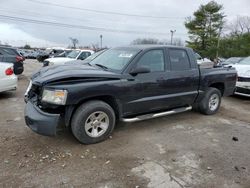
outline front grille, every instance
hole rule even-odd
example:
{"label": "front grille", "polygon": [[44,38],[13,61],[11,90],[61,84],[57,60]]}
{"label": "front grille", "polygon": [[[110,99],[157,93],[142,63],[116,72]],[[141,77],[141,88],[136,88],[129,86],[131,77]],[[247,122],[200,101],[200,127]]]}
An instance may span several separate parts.
{"label": "front grille", "polygon": [[241,82],[250,82],[250,78],[242,77],[238,77],[238,81]]}

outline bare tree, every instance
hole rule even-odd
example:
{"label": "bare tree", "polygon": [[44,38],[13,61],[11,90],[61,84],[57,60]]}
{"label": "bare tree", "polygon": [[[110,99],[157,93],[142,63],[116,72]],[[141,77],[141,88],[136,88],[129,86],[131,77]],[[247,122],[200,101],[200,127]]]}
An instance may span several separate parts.
{"label": "bare tree", "polygon": [[[171,41],[167,40],[160,40],[152,38],[139,38],[134,40],[130,43],[133,45],[146,44],[153,44],[166,45],[170,45],[171,43]],[[172,45],[179,46],[184,46],[184,42],[179,38],[174,38],[172,42]]]}
{"label": "bare tree", "polygon": [[242,22],[244,29],[245,27],[245,31],[248,33],[250,33],[250,17],[249,16],[245,16],[244,18],[243,16],[243,22],[242,20],[243,24]]}
{"label": "bare tree", "polygon": [[158,39],[150,38],[138,38],[134,40],[130,43],[134,45],[145,44],[159,44],[159,40]]}
{"label": "bare tree", "polygon": [[72,44],[72,48],[74,48],[75,49],[77,44],[79,43],[78,39],[76,38],[69,37],[70,40]]}
{"label": "bare tree", "polygon": [[230,33],[230,34],[234,35],[239,36],[245,33],[250,33],[250,17],[246,16],[238,16],[236,19],[231,22],[226,26],[226,31],[227,29]]}
{"label": "bare tree", "polygon": [[99,44],[97,42],[96,44],[92,43],[91,46],[91,47],[94,51],[98,51],[99,49]]}

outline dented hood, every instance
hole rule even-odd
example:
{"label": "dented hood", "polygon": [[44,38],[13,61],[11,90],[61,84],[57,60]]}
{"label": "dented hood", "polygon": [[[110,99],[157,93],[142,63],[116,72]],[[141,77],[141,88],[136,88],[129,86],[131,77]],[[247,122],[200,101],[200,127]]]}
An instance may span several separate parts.
{"label": "dented hood", "polygon": [[88,65],[70,64],[72,65],[64,65],[45,67],[43,68],[32,76],[32,82],[39,85],[44,85],[50,82],[56,81],[60,81],[62,79],[68,79],[73,78],[71,79],[80,78],[120,78],[121,75],[113,72],[107,71],[97,67]]}

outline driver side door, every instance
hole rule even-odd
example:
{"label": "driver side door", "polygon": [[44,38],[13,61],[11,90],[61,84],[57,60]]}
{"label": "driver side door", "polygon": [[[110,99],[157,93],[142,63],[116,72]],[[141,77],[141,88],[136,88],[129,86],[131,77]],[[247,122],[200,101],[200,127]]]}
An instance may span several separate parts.
{"label": "driver side door", "polygon": [[124,101],[123,110],[125,115],[141,114],[150,112],[151,111],[155,111],[161,109],[163,104],[164,98],[162,98],[164,90],[164,80],[166,73],[165,52],[164,48],[148,50],[141,55],[137,62],[134,63],[132,70],[138,67],[145,67],[150,69],[149,73],[138,74],[129,79],[126,91],[124,91],[126,97]]}

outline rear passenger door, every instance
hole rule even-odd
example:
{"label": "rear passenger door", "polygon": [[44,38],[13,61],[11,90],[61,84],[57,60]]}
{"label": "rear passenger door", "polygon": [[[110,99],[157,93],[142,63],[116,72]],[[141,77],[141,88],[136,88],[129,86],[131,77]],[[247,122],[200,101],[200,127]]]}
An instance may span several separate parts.
{"label": "rear passenger door", "polygon": [[199,71],[197,65],[194,64],[195,62],[192,63],[188,55],[188,54],[187,50],[183,49],[175,48],[168,48],[168,56],[170,64],[170,70],[167,74],[168,97],[172,99],[170,103],[171,106],[176,107],[186,105],[191,105],[194,101],[198,93],[199,83]]}

